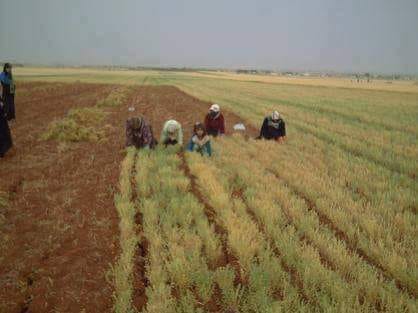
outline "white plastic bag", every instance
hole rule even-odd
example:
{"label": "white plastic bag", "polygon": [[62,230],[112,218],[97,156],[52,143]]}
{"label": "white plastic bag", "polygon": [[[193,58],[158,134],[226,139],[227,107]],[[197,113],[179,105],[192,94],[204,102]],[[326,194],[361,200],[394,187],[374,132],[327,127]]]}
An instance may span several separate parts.
{"label": "white plastic bag", "polygon": [[241,123],[237,123],[239,124],[235,124],[233,128],[235,131],[245,131],[246,129],[245,125]]}

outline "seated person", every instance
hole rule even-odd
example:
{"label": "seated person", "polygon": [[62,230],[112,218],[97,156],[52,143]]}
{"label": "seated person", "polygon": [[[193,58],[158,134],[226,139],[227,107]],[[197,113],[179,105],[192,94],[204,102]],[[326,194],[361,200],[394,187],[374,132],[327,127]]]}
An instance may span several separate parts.
{"label": "seated person", "polygon": [[126,147],[133,146],[137,148],[142,148],[153,149],[157,143],[153,135],[152,128],[145,120],[143,117],[132,117],[127,120],[126,125]]}
{"label": "seated person", "polygon": [[286,129],[284,120],[281,118],[280,114],[276,111],[274,111],[271,116],[266,117],[261,128],[260,134],[259,138],[263,138],[267,140],[275,140],[279,142],[283,142],[286,137]]}
{"label": "seated person", "polygon": [[194,127],[193,134],[191,139],[187,147],[187,150],[193,152],[197,152],[201,154],[203,156],[211,156],[212,152],[210,138],[207,134],[207,133],[203,124],[201,123],[196,123]]}
{"label": "seated person", "polygon": [[165,145],[165,146],[172,145],[177,145],[177,144],[181,146],[183,145],[183,133],[182,128],[180,123],[174,120],[169,120],[165,122],[161,135],[161,143]]}
{"label": "seated person", "polygon": [[206,130],[208,134],[208,135],[216,137],[219,135],[224,135],[225,133],[225,123],[223,114],[220,112],[220,108],[218,104],[213,104],[210,108],[209,112],[206,116],[204,121]]}

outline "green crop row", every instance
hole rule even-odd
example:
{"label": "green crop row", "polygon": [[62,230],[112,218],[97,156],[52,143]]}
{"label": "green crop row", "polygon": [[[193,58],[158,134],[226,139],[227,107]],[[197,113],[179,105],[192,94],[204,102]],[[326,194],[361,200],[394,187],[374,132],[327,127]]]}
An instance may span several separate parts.
{"label": "green crop row", "polygon": [[158,149],[151,152],[140,152],[136,164],[136,181],[138,196],[138,208],[143,218],[142,223],[143,233],[149,244],[146,274],[150,285],[146,288],[147,302],[144,312],[203,312],[203,308],[209,304],[214,291],[214,268],[221,255],[220,240],[213,227],[208,221],[204,212],[203,205],[189,192],[190,182],[180,168],[180,160],[174,149]]}
{"label": "green crop row", "polygon": [[119,243],[121,252],[118,260],[113,269],[115,291],[114,296],[114,311],[117,313],[129,313],[134,312],[132,305],[133,285],[133,279],[134,257],[138,240],[135,227],[135,207],[132,201],[132,188],[131,183],[133,166],[137,152],[134,148],[129,148],[127,154],[122,164],[119,185],[119,192],[115,197],[115,204],[119,217],[119,231],[120,229]]}
{"label": "green crop row", "polygon": [[[260,156],[259,151],[265,151],[274,148],[271,143],[260,143],[260,145],[244,145],[243,138],[237,137],[231,139],[227,139],[220,145],[215,147],[221,151],[213,160],[218,167],[223,169],[223,174],[227,176],[231,187],[241,190],[243,198],[254,213],[258,220],[264,226],[269,238],[275,238],[280,245],[281,251],[285,251],[284,258],[289,257],[289,261],[297,268],[303,278],[308,295],[313,292],[312,297],[317,298],[319,303],[326,305],[322,309],[338,311],[342,308],[353,311],[371,312],[378,311],[397,312],[414,311],[415,305],[408,295],[399,291],[394,284],[383,279],[376,269],[356,255],[342,242],[335,237],[332,231],[322,224],[318,216],[308,207],[307,203],[296,194],[273,174],[266,170],[276,162],[268,153],[266,157]],[[331,301],[327,303],[322,295],[316,291],[326,292]],[[312,256],[306,257],[304,249],[308,251],[312,249]],[[293,244],[286,249],[281,248],[288,243]],[[289,231],[293,236],[286,235]],[[287,166],[286,171],[292,170]],[[304,268],[310,268],[309,272]],[[294,257],[293,259],[286,254]]]}
{"label": "green crop row", "polygon": [[292,282],[292,275],[281,266],[277,255],[275,255],[254,221],[246,213],[245,206],[241,199],[235,197],[234,192],[223,177],[220,169],[198,155],[189,154],[187,158],[192,174],[196,176],[199,187],[216,212],[218,220],[226,230],[228,245],[232,252],[238,259],[242,284],[226,294],[242,293],[241,298],[232,300],[224,294],[223,301],[227,309],[242,312],[302,312],[309,309],[306,302],[310,299],[303,299],[296,286]]}

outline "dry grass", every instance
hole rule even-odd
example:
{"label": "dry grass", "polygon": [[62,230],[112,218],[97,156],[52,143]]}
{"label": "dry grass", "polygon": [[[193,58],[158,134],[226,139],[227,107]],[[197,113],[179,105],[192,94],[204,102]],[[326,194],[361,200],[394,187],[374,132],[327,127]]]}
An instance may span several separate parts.
{"label": "dry grass", "polygon": [[72,109],[68,112],[67,116],[61,119],[51,122],[46,131],[42,134],[41,139],[46,140],[56,140],[60,142],[69,142],[92,141],[98,141],[105,138],[105,133],[99,126],[104,119],[105,113],[101,110],[97,108],[83,108],[79,109]]}

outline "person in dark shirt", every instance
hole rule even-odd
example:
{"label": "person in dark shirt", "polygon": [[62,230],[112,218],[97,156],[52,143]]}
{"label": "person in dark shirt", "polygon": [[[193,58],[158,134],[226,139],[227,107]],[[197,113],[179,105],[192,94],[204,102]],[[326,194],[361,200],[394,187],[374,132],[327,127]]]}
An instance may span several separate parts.
{"label": "person in dark shirt", "polygon": [[266,117],[263,122],[260,133],[260,138],[268,140],[275,140],[279,142],[283,142],[285,140],[286,136],[286,129],[284,120],[281,118],[280,114],[276,111],[274,111],[271,116]]}
{"label": "person in dark shirt", "polygon": [[9,62],[4,65],[3,72],[0,73],[1,90],[0,95],[2,100],[4,104],[4,108],[3,109],[5,114],[8,121],[15,120],[15,105],[14,101],[15,91],[15,84],[13,80],[12,70],[12,66]]}
{"label": "person in dark shirt", "polygon": [[208,135],[215,137],[219,135],[224,135],[225,133],[225,122],[223,114],[220,112],[220,108],[218,104],[213,104],[210,109],[208,114],[206,115],[204,123]]}

